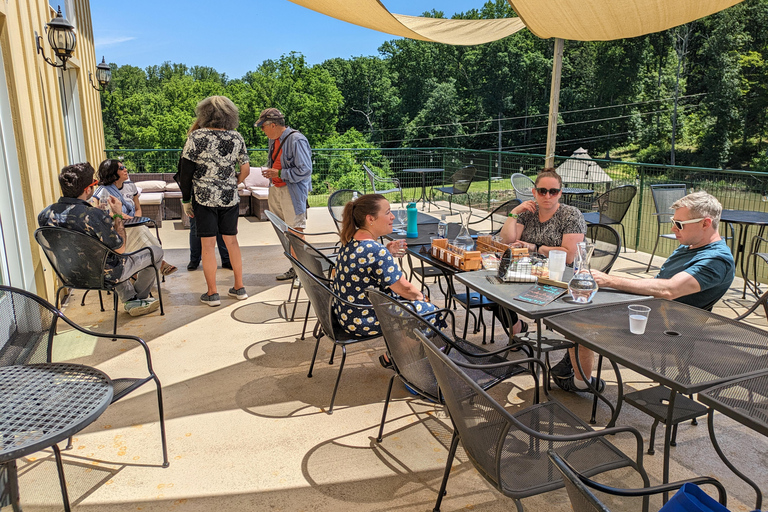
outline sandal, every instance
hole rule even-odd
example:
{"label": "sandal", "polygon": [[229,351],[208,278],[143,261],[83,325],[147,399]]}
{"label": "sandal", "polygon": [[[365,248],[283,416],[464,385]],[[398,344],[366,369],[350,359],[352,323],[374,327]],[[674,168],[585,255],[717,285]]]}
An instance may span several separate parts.
{"label": "sandal", "polygon": [[379,356],[379,361],[382,367],[386,369],[390,369],[393,368],[393,364],[392,364],[391,360],[388,359],[385,354],[383,354]]}
{"label": "sandal", "polygon": [[167,263],[167,262],[163,261],[161,267],[160,272],[163,276],[167,276],[172,274],[178,270],[177,267]]}

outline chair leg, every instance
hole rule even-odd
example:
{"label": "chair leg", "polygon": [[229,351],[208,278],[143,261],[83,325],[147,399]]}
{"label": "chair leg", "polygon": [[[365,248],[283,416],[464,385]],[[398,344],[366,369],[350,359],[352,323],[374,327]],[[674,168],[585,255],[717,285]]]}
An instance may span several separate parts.
{"label": "chair leg", "polygon": [[169,467],[168,453],[167,446],[163,401],[161,384],[157,376],[153,374],[153,379],[156,385],[158,403],[159,421],[161,433],[161,440],[163,456],[163,462],[162,467],[165,468]]}
{"label": "chair leg", "polygon": [[624,247],[624,251],[626,254],[627,250],[627,247],[625,230],[624,226],[621,222],[619,225],[621,226],[622,233],[622,237],[621,242]]}
{"label": "chair leg", "polygon": [[64,473],[63,463],[61,458],[61,454],[57,444],[54,444],[52,447],[54,452],[57,468],[64,507],[65,512],[70,512],[70,505],[69,500]]}
{"label": "chair leg", "polygon": [[455,429],[452,438],[443,478],[436,502],[433,512],[440,512],[440,507],[443,497],[446,493],[447,482],[458,445],[459,437]]}
{"label": "chair leg", "polygon": [[312,378],[312,373],[316,358],[319,347],[320,340],[322,337],[322,330],[319,330],[316,336],[316,344],[311,362],[308,374],[308,378]]}
{"label": "chair leg", "polygon": [[[117,333],[118,311],[118,295],[116,291],[113,294],[114,315],[113,330],[113,334],[115,337]],[[115,340],[114,338],[113,341]]]}
{"label": "chair leg", "polygon": [[[301,283],[299,280],[299,287],[296,293],[296,296],[294,300],[294,303],[290,320],[292,322],[294,321],[299,297],[301,289]],[[294,279],[291,283],[291,288],[293,288],[293,284],[296,279],[295,277]],[[289,299],[290,301],[290,296]]]}
{"label": "chair leg", "polygon": [[329,408],[328,415],[332,414],[335,400],[339,385],[346,356],[346,346],[342,345],[342,356],[341,361],[339,366],[339,370],[334,388]]}
{"label": "chair leg", "polygon": [[335,351],[337,346],[338,345],[334,344],[331,355],[329,361],[329,365],[332,365],[334,361]]}
{"label": "chair leg", "polygon": [[307,325],[308,325],[309,311],[311,303],[308,302],[307,306],[307,310],[306,310],[304,322],[300,339],[305,341],[305,336]]}
{"label": "chair leg", "polygon": [[394,380],[397,374],[393,374],[390,379],[387,392],[383,410],[379,433],[377,438],[377,442],[382,442],[383,432],[384,427],[392,390]]}
{"label": "chair leg", "polygon": [[[164,308],[161,288],[160,273],[158,268],[156,264],[154,267],[156,275],[156,279],[158,295],[158,299],[160,303],[160,315],[164,317]],[[114,294],[117,296],[117,293]]]}
{"label": "chair leg", "polygon": [[660,238],[661,237],[657,236],[655,245],[653,250],[648,264],[646,269],[646,273],[649,272],[651,264],[652,264],[654,255],[655,255]]}
{"label": "chair leg", "polygon": [[654,446],[656,430],[660,421],[655,419],[653,424],[652,424],[649,442],[649,447],[647,453],[649,455],[655,455],[655,450]]}
{"label": "chair leg", "polygon": [[452,214],[452,195],[449,195],[449,213]]}

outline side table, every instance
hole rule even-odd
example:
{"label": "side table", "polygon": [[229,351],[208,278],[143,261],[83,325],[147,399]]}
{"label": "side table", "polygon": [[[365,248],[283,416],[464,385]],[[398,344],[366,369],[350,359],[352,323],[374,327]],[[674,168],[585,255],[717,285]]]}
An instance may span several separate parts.
{"label": "side table", "polygon": [[0,367],[0,465],[5,465],[8,471],[8,495],[14,511],[20,511],[16,463],[16,459],[51,446],[55,455],[65,511],[69,512],[70,508],[60,451],[57,443],[80,431],[98,418],[111,402],[113,395],[113,385],[109,377],[98,369],[76,364],[49,363],[33,365],[21,365]]}

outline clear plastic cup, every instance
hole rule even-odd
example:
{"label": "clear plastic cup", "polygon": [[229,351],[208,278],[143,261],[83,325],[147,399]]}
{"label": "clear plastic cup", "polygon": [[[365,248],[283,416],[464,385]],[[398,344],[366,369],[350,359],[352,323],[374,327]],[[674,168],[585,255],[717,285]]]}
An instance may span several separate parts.
{"label": "clear plastic cup", "polygon": [[393,250],[392,255],[397,258],[401,258],[405,256],[407,247],[407,241],[403,239],[395,241],[396,242],[392,246]]}
{"label": "clear plastic cup", "polygon": [[630,332],[634,334],[644,334],[646,327],[648,318],[651,308],[643,305],[628,305],[629,318]]}
{"label": "clear plastic cup", "polygon": [[566,258],[567,254],[565,251],[555,250],[551,250],[549,253],[549,276],[551,280],[561,281],[562,279],[566,264]]}

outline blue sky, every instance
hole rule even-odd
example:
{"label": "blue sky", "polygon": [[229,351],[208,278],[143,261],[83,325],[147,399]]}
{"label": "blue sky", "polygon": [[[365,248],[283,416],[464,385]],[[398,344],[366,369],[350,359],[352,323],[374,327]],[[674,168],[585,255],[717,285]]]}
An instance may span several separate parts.
{"label": "blue sky", "polygon": [[[292,51],[302,53],[312,65],[334,57],[346,58],[363,55],[378,55],[377,49],[382,43],[396,37],[339,21],[284,0],[206,0],[134,0],[130,1],[92,0],[90,4],[98,63],[104,55],[107,61],[121,65],[128,64],[143,68],[168,61],[190,65],[210,66],[232,78],[240,78],[248,71],[255,70],[265,59],[275,59]],[[391,12],[410,15],[419,15],[434,8],[442,10],[448,18],[455,13],[482,7],[486,0],[381,0]]]}

